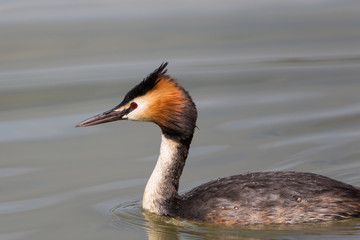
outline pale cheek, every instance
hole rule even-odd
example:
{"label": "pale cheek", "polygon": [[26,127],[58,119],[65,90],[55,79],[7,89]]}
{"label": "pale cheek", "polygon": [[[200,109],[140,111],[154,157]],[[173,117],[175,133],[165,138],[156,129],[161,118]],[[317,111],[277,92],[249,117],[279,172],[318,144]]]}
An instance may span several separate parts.
{"label": "pale cheek", "polygon": [[137,111],[141,109],[137,109],[133,111],[127,115],[128,120],[133,121],[150,121],[149,116],[148,116],[141,111]]}
{"label": "pale cheek", "polygon": [[137,103],[137,108],[130,112],[127,116],[128,120],[135,121],[151,121],[150,118],[150,116],[148,112],[149,105],[147,100],[143,98],[138,98],[133,101]]}
{"label": "pale cheek", "polygon": [[141,117],[137,114],[136,114],[133,112],[127,115],[127,119],[133,121],[141,121]]}

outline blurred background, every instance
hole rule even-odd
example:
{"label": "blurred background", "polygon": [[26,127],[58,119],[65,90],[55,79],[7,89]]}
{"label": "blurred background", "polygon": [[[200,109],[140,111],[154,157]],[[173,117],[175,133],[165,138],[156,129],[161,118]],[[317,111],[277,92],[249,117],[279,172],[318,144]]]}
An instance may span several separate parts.
{"label": "blurred background", "polygon": [[198,127],[181,184],[182,192],[210,179],[252,171],[287,170],[316,172],[355,185],[360,185],[360,78],[360,2],[356,0],[335,1],[323,0],[192,1],[173,1],[53,0],[0,0],[0,239],[119,239],[176,238],[181,239],[227,237],[262,239],[324,239],[330,238],[359,239],[360,221],[352,221],[325,227],[285,229],[229,230],[210,229],[189,223],[157,225],[142,215],[140,205],[143,189],[156,161],[160,142],[160,132],[156,125],[145,123],[119,122],[88,128],[74,129],[77,123],[93,115],[109,109],[118,104],[129,90],[164,61],[169,61],[168,73],[175,77],[192,95],[199,111]]}

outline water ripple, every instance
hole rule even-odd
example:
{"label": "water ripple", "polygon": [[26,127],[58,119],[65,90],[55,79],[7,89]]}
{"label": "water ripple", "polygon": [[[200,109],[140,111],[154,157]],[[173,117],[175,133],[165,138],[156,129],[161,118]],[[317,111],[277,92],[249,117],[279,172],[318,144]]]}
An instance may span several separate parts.
{"label": "water ripple", "polygon": [[34,168],[1,168],[0,174],[0,178],[9,177],[23,174],[33,172],[38,170],[40,169]]}
{"label": "water ripple", "polygon": [[218,125],[219,128],[227,131],[238,130],[253,128],[262,127],[272,125],[292,123],[314,120],[320,120],[339,117],[352,116],[360,114],[360,104],[358,103],[343,107],[330,109],[330,110],[307,112],[302,112],[286,114],[269,116],[246,119],[231,121]]}
{"label": "water ripple", "polygon": [[102,192],[106,191],[115,190],[131,187],[143,184],[146,182],[146,179],[129,179],[131,180],[126,180],[97,185],[74,190],[51,196],[47,197],[31,199],[16,201],[4,202],[0,202],[0,214],[7,214],[21,212],[46,207],[52,205],[81,196],[85,194],[89,194]]}
{"label": "water ripple", "polygon": [[[2,133],[0,136],[0,142],[28,141],[34,140],[59,138],[72,136],[76,134],[80,134],[80,132],[74,131],[75,125],[74,123],[78,122],[80,118],[81,119],[86,118],[87,114],[71,114],[73,115],[59,116],[55,116],[49,117],[28,119],[8,121],[0,121],[0,132]],[[91,129],[88,131],[95,131],[97,130]]]}
{"label": "water ripple", "polygon": [[305,143],[314,143],[325,142],[329,143],[334,141],[335,139],[337,143],[342,142],[347,142],[351,141],[358,140],[360,139],[360,131],[343,132],[335,131],[333,132],[328,132],[320,134],[321,133],[296,137],[279,141],[274,141],[259,146],[260,149],[266,149],[286,146],[291,145],[295,145]]}
{"label": "water ripple", "polygon": [[196,103],[197,107],[204,109],[207,108],[211,108],[228,107],[230,102],[232,106],[248,106],[257,105],[272,104],[282,102],[296,101],[303,100],[307,100],[324,96],[323,94],[316,92],[289,92],[287,93],[266,94],[258,95],[246,95],[242,94],[241,96],[227,97],[223,97],[219,99],[210,98],[197,100]]}
{"label": "water ripple", "polygon": [[4,233],[0,234],[0,240],[15,240],[17,239],[29,237],[29,235],[31,235],[37,232],[37,230],[30,230],[28,231],[20,231],[9,233]]}

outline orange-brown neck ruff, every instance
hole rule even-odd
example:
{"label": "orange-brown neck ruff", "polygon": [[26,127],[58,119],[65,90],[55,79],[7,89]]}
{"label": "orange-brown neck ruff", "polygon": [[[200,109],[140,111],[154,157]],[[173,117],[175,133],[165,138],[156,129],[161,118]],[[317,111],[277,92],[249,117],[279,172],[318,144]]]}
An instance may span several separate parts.
{"label": "orange-brown neck ruff", "polygon": [[150,104],[146,111],[146,115],[151,116],[151,120],[155,123],[160,126],[165,136],[175,140],[184,140],[193,135],[197,117],[197,113],[195,105],[192,100],[187,91],[184,90],[176,81],[176,80],[167,75],[163,75],[158,78],[158,83],[144,96],[149,99]]}

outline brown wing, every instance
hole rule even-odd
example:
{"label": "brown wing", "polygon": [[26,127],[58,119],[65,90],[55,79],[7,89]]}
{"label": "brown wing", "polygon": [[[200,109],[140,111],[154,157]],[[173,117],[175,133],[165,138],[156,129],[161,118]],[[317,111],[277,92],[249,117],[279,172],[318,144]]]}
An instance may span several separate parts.
{"label": "brown wing", "polygon": [[353,217],[360,217],[360,190],[350,185],[319,175],[310,173],[290,172],[260,172],[233,176],[212,181],[199,186],[183,195],[178,214],[182,217],[187,218],[196,219],[202,221],[229,224],[250,224],[259,223],[263,224],[278,223],[298,223],[342,219]]}

